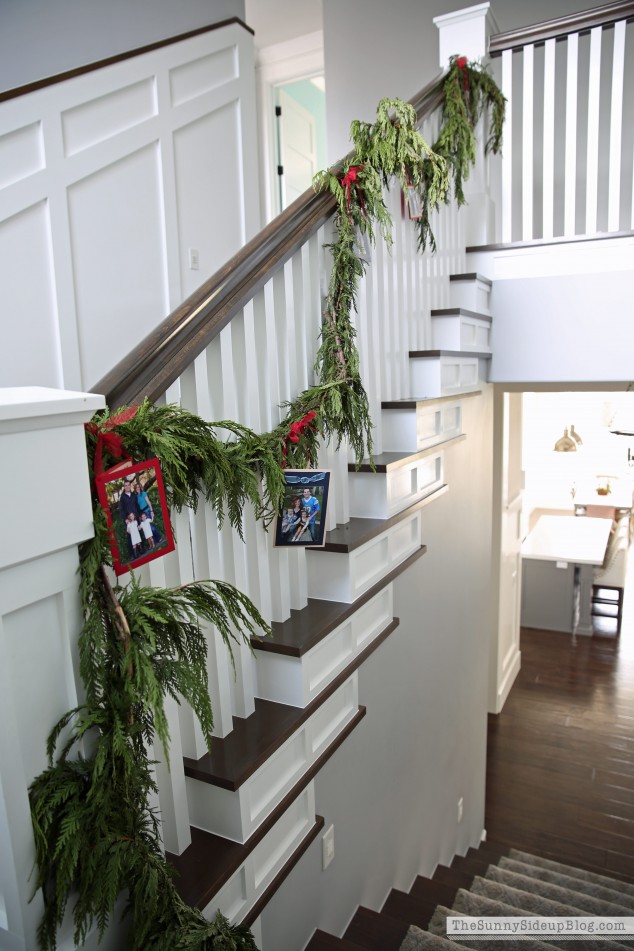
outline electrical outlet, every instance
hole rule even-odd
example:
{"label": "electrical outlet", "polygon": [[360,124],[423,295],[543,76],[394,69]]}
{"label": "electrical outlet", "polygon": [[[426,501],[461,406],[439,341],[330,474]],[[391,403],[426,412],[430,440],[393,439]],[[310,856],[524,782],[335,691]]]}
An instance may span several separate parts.
{"label": "electrical outlet", "polygon": [[464,806],[463,797],[460,797],[457,804],[457,822],[460,823],[463,817],[463,808]]}
{"label": "electrical outlet", "polygon": [[324,871],[327,868],[334,858],[334,825],[331,825],[322,836],[322,863]]}
{"label": "electrical outlet", "polygon": [[189,269],[194,270],[199,270],[199,253],[198,249],[194,248],[189,248]]}

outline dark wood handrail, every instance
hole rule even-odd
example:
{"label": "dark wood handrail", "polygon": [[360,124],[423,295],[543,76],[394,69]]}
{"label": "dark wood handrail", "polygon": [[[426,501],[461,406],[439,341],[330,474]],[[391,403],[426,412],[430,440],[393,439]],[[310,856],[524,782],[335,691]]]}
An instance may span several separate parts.
{"label": "dark wood handrail", "polygon": [[39,79],[18,87],[0,91],[0,102],[20,97],[32,92],[118,63],[197,36],[235,24],[240,26],[248,32],[254,35],[254,30],[236,16],[209,25],[193,29],[187,32],[153,42],[144,46],[121,52],[100,60],[91,62],[65,71],[61,73]]}
{"label": "dark wood handrail", "polygon": [[621,20],[634,21],[634,2],[630,0],[614,0],[616,1],[588,10],[502,33],[491,35],[489,43],[489,54],[493,56],[500,55],[503,51],[520,48],[529,44],[542,44],[549,39],[562,39],[573,33],[585,33],[598,26],[608,27]]}
{"label": "dark wood handrail", "polygon": [[[92,392],[104,394],[111,409],[127,404],[139,403],[145,398],[155,401],[185,370],[232,318],[335,211],[336,201],[329,192],[316,193],[309,188],[247,244],[164,320],[111,371],[91,388]],[[442,78],[441,74],[411,100],[420,122],[442,102]]]}

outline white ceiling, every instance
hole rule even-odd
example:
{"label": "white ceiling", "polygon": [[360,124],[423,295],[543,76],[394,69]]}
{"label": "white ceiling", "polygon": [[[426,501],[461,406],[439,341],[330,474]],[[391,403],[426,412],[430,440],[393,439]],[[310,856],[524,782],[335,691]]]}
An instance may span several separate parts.
{"label": "white ceiling", "polygon": [[322,0],[245,0],[246,23],[255,31],[255,46],[259,49],[323,29],[322,8]]}

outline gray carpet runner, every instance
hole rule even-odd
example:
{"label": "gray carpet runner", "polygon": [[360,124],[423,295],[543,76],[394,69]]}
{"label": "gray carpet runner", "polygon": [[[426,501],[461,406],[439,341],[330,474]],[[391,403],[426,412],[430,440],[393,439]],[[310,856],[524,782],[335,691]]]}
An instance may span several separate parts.
{"label": "gray carpet runner", "polygon": [[469,890],[458,889],[451,909],[437,906],[425,932],[412,924],[399,951],[449,951],[464,948],[473,948],[479,951],[546,951],[553,948],[575,948],[579,951],[613,951],[634,947],[634,941],[605,941],[588,938],[574,941],[551,937],[546,941],[526,939],[483,940],[460,936],[460,941],[447,939],[446,916],[546,916],[550,917],[593,916],[615,917],[634,916],[634,885],[605,876],[561,864],[512,849],[508,857],[501,857],[498,864],[488,866],[485,876],[475,876]]}

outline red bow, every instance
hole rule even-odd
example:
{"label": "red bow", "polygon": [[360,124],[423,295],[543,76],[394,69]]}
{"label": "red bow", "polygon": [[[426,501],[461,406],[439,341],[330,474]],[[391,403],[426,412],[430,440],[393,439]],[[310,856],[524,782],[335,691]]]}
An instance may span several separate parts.
{"label": "red bow", "polygon": [[283,458],[282,468],[285,467],[287,452],[287,443],[291,442],[297,445],[306,428],[315,429],[310,424],[316,415],[315,411],[310,411],[299,421],[291,424],[288,434],[284,438],[284,443],[282,448]]}
{"label": "red bow", "polygon": [[459,70],[459,71],[463,72],[463,83],[465,92],[469,91],[468,90],[469,76],[468,77],[467,63],[468,61],[466,56],[463,56],[456,58],[456,64]]}
{"label": "red bow", "polygon": [[103,453],[104,449],[117,459],[124,458],[132,462],[132,457],[124,451],[122,436],[110,431],[119,425],[130,420],[136,415],[138,407],[132,406],[127,409],[101,423],[90,422],[85,424],[85,428],[88,432],[97,435],[93,467],[96,475],[103,473]]}
{"label": "red bow", "polygon": [[357,180],[358,174],[365,166],[363,165],[351,166],[346,174],[341,181],[346,193],[347,207],[349,212],[351,208],[352,194],[352,186],[356,188],[358,194],[363,215],[365,216],[365,210],[362,190]]}

